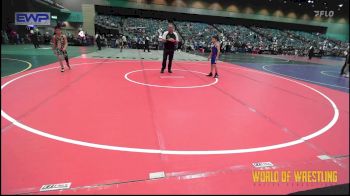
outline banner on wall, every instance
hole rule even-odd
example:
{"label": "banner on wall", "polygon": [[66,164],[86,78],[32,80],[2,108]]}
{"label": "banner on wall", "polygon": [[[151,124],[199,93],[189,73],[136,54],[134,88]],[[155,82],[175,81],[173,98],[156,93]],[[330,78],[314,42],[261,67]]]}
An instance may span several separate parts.
{"label": "banner on wall", "polygon": [[50,12],[16,12],[15,15],[15,24],[18,25],[50,25],[51,19]]}

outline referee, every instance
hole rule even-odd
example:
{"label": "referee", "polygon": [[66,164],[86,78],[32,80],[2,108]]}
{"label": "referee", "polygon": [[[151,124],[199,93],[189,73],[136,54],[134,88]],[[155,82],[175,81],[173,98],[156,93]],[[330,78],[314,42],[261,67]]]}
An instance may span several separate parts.
{"label": "referee", "polygon": [[169,55],[168,72],[171,73],[172,73],[171,69],[173,57],[174,56],[175,46],[179,41],[178,36],[176,32],[174,32],[174,25],[170,23],[169,23],[168,27],[168,31],[165,31],[162,37],[162,42],[164,42],[164,46],[163,59],[161,73],[164,73],[164,71],[166,67],[166,62]]}

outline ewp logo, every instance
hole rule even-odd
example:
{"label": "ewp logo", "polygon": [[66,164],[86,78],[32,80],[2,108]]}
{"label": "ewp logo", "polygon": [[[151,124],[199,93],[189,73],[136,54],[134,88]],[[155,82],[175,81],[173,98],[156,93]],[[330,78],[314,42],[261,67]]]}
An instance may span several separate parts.
{"label": "ewp logo", "polygon": [[15,24],[18,25],[50,25],[51,18],[50,17],[50,13],[48,12],[16,12],[15,15]]}

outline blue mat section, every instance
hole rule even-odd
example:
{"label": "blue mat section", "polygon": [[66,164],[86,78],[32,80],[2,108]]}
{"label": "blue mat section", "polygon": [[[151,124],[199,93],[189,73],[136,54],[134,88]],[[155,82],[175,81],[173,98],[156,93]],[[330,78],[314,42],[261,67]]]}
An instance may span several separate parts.
{"label": "blue mat section", "polygon": [[[322,86],[336,90],[349,93],[349,78],[346,78],[339,75],[343,62],[345,62],[345,58],[339,57],[322,57],[322,59],[336,60],[340,62],[339,65],[329,65],[317,64],[309,62],[304,62],[284,59],[274,58],[263,56],[256,55],[242,54],[236,53],[238,54],[223,54],[220,56],[220,60],[245,67],[251,68],[262,71],[307,82]],[[195,53],[196,55],[205,56],[209,54]]]}
{"label": "blue mat section", "polygon": [[336,60],[338,61],[345,62],[345,58],[343,57],[331,57],[325,56],[321,58],[323,59]]}
{"label": "blue mat section", "polygon": [[263,71],[276,74],[295,79],[312,83],[337,90],[349,93],[349,78],[341,77],[339,74],[341,67],[339,66],[316,65],[312,64],[269,64],[249,63],[231,62],[246,67],[252,68]]}

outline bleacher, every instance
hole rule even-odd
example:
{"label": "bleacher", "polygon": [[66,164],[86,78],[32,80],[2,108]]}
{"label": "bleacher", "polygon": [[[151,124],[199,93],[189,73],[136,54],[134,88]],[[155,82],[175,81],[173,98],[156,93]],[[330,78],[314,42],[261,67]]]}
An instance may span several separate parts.
{"label": "bleacher", "polygon": [[151,43],[153,43],[157,42],[159,37],[163,32],[166,28],[168,23],[166,20],[151,19],[139,18],[134,18],[128,17],[130,18],[125,18],[123,21],[123,34],[124,34],[130,39],[136,42],[138,38],[139,39],[143,42],[146,36],[149,37]]}
{"label": "bleacher", "polygon": [[207,51],[209,50],[211,43],[211,37],[214,35],[219,35],[220,32],[219,32],[215,27],[205,23],[185,22],[183,21],[179,22],[175,21],[175,23],[177,30],[182,36],[184,44],[184,48],[190,50],[197,50],[201,48],[202,48]]}
{"label": "bleacher", "polygon": [[95,18],[95,24],[101,26],[105,28],[112,29],[117,29],[119,30],[122,25],[121,22],[122,22],[122,18],[118,16],[106,15],[96,15]]}
{"label": "bleacher", "polygon": [[[259,53],[282,54],[295,54],[296,50],[299,55],[305,55],[311,45],[315,47],[315,54],[326,55],[343,56],[343,52],[350,44],[343,41],[328,39],[325,35],[298,31],[284,30],[256,27],[246,27],[238,25],[230,25],[216,24],[212,25],[204,23],[181,21],[174,21],[178,33],[186,51],[201,50],[209,51],[211,46],[210,40],[213,35],[219,35],[221,42],[223,51],[230,52],[248,52]],[[127,36],[128,40],[129,46],[134,48],[143,44],[146,36],[148,36],[152,47],[158,48],[159,42],[159,37],[167,28],[168,21],[164,20],[143,18],[125,17],[106,15],[97,15],[95,18],[95,24],[100,27],[117,30],[118,32]]]}
{"label": "bleacher", "polygon": [[261,50],[267,50],[271,44],[271,41],[270,41],[264,37],[256,33],[250,29],[246,27],[238,25],[237,26],[229,25],[214,25],[224,34],[222,35],[226,38],[224,44],[223,44],[225,49],[225,45],[229,44],[232,52],[233,51],[246,52],[251,52]]}

